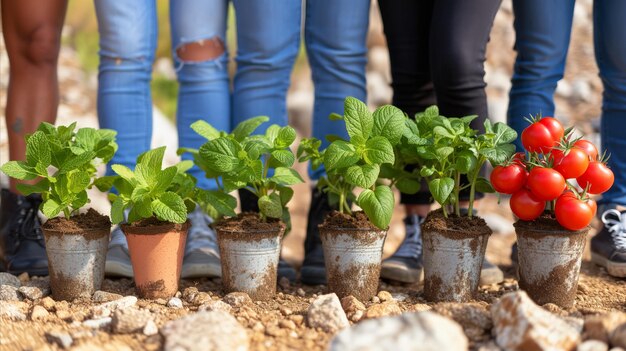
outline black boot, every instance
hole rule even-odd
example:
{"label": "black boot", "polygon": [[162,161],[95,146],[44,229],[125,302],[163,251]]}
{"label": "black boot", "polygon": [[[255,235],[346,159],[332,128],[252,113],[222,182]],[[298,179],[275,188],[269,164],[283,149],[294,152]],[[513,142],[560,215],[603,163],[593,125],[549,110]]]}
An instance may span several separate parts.
{"label": "black boot", "polygon": [[32,276],[41,276],[48,275],[48,264],[41,224],[38,215],[38,210],[42,200],[40,196],[34,194],[27,197],[15,194],[3,188],[1,192],[0,227],[0,247],[3,253],[3,258],[8,272],[16,275],[25,272]]}
{"label": "black boot", "polygon": [[591,240],[591,257],[593,262],[607,269],[608,274],[614,277],[622,278],[626,277],[626,211],[621,212],[615,209],[608,209],[602,212],[601,219],[605,225]]}
{"label": "black boot", "polygon": [[320,238],[318,226],[322,224],[326,215],[335,209],[329,205],[328,196],[320,191],[316,187],[312,191],[311,203],[308,215],[306,238],[304,243],[305,255],[301,271],[301,279],[304,284],[315,285],[326,284],[326,273],[322,243]]}

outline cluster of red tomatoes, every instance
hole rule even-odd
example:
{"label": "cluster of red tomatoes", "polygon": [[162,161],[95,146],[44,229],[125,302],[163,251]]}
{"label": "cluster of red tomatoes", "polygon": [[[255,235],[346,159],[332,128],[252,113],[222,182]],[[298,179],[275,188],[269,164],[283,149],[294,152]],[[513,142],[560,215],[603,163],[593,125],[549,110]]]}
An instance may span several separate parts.
{"label": "cluster of red tomatoes", "polygon": [[[560,225],[570,230],[579,230],[589,225],[597,210],[595,201],[588,194],[600,194],[608,190],[614,182],[614,175],[591,142],[583,139],[572,140],[559,121],[550,117],[532,120],[521,136],[522,144],[528,153],[517,152],[507,164],[495,167],[490,178],[493,188],[500,193],[511,194],[510,205],[512,211],[520,219],[526,221],[534,220],[543,214],[548,203]],[[578,186],[570,184],[567,179],[575,179]]]}

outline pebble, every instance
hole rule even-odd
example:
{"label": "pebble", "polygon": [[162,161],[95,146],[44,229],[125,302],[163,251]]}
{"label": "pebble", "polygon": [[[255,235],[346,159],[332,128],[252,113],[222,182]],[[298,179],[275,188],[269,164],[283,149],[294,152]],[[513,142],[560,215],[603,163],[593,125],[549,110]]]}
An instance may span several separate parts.
{"label": "pebble", "polygon": [[0,285],[0,301],[21,301],[21,295],[18,291],[18,288],[12,285]]}
{"label": "pebble", "polygon": [[128,308],[126,309],[119,309],[114,312],[112,318],[112,329],[114,333],[123,334],[127,334],[141,331],[152,317],[152,314],[148,311],[135,308]]}
{"label": "pebble", "polygon": [[310,328],[319,328],[330,333],[334,333],[350,325],[346,315],[336,294],[332,293],[330,294],[318,296],[310,305],[307,311],[307,323]]}
{"label": "pebble", "polygon": [[0,285],[7,285],[12,286],[16,288],[18,288],[21,286],[21,282],[19,278],[9,273],[4,272],[0,272]]}
{"label": "pebble", "polygon": [[296,324],[292,321],[287,319],[283,319],[279,321],[279,325],[281,328],[292,329],[290,330],[296,329]]}
{"label": "pebble", "polygon": [[626,324],[622,324],[613,331],[610,336],[610,344],[615,347],[617,347],[626,348]]}
{"label": "pebble", "polygon": [[26,315],[20,311],[22,310],[11,302],[0,302],[0,317],[1,317],[13,320],[20,321],[26,320]]}
{"label": "pebble", "polygon": [[39,304],[43,307],[48,311],[53,311],[55,308],[55,301],[50,297],[45,297],[39,301]]}
{"label": "pebble", "polygon": [[99,307],[101,308],[92,309],[91,314],[91,318],[94,319],[98,319],[107,317],[111,316],[112,313],[111,310],[105,307]]}
{"label": "pebble", "polygon": [[64,320],[68,320],[72,318],[72,314],[67,310],[57,310],[56,313],[57,318]]}
{"label": "pebble", "polygon": [[250,304],[253,302],[252,301],[248,294],[241,292],[232,292],[234,293],[230,293],[223,297],[222,301],[233,307],[240,307],[246,304]]}
{"label": "pebble", "polygon": [[612,312],[603,314],[587,316],[584,322],[583,333],[585,339],[591,339],[603,341],[605,343],[609,343],[609,339],[611,335],[618,327],[626,322],[626,313],[620,312]]}
{"label": "pebble", "polygon": [[210,301],[205,303],[201,305],[198,309],[198,311],[223,311],[229,313],[232,311],[232,307],[228,304],[220,300],[212,300]]}
{"label": "pebble", "polygon": [[52,331],[54,332],[47,332],[46,334],[46,338],[47,338],[49,342],[51,342],[55,343],[64,349],[69,349],[71,346],[73,342],[72,338],[68,333],[56,331]]}
{"label": "pebble", "polygon": [[465,303],[461,304],[457,303],[439,303],[433,307],[433,311],[454,320],[462,326],[466,335],[471,340],[476,342],[489,340],[493,326],[490,312],[487,308],[487,305],[482,303]]}
{"label": "pebble", "polygon": [[106,308],[112,311],[116,311],[118,309],[126,309],[132,307],[136,305],[138,300],[136,296],[126,296],[119,299],[113,301],[107,302],[97,306],[94,306],[93,309]]}
{"label": "pebble", "polygon": [[98,290],[93,294],[92,299],[95,302],[101,303],[113,301],[123,298],[123,296],[118,294]]}
{"label": "pebble", "polygon": [[377,296],[375,296],[371,298],[371,302],[373,303],[377,303],[376,304],[381,302],[381,299]]}
{"label": "pebble", "polygon": [[181,299],[176,297],[172,297],[167,303],[167,307],[168,307],[176,309],[182,309],[183,307],[183,303]]}
{"label": "pebble", "polygon": [[159,330],[157,326],[153,320],[149,320],[146,324],[143,329],[143,334],[149,336],[155,335],[158,334]]}
{"label": "pebble", "polygon": [[305,291],[301,288],[299,288],[296,290],[296,294],[301,297],[304,297],[306,295]]}
{"label": "pebble", "polygon": [[34,286],[22,286],[17,290],[26,298],[27,298],[31,300],[36,300],[41,298],[44,297],[44,291],[38,287]]}
{"label": "pebble", "polygon": [[300,315],[292,315],[288,317],[290,318],[289,319],[295,323],[297,325],[302,325],[304,321],[304,316]]}
{"label": "pebble", "polygon": [[345,297],[341,299],[341,303],[342,307],[346,313],[352,313],[357,311],[360,310],[362,311],[366,309],[365,305],[356,298],[354,296],[350,295]]}
{"label": "pebble", "polygon": [[107,317],[105,318],[97,319],[93,319],[87,320],[82,323],[83,326],[94,329],[102,329],[107,327],[112,324],[112,319],[111,317]]}
{"label": "pebble", "polygon": [[588,340],[578,345],[578,346],[576,350],[579,351],[608,351],[609,349],[607,344],[601,341],[597,340]]}
{"label": "pebble", "polygon": [[392,301],[393,299],[392,294],[387,291],[381,291],[379,292],[378,292],[377,296],[380,300],[381,301],[385,302],[386,301]]}
{"label": "pebble", "polygon": [[34,305],[30,317],[32,321],[44,319],[48,317],[49,313],[44,307],[39,305]]}
{"label": "pebble", "polygon": [[359,321],[363,318],[364,314],[364,311],[360,310],[359,310],[357,311],[356,311],[352,314],[349,317],[350,320],[355,323]]}
{"label": "pebble", "polygon": [[249,337],[245,329],[237,321],[234,317],[227,313],[222,311],[213,311],[209,312],[200,312],[183,317],[179,319],[167,322],[161,329],[161,333],[165,339],[163,347],[163,351],[209,351],[226,350],[247,351],[250,343]]}
{"label": "pebble", "polygon": [[402,311],[399,306],[395,301],[385,301],[384,303],[371,305],[365,312],[365,318],[371,319],[372,318],[377,318],[387,316],[398,315],[402,313]]}
{"label": "pebble", "polygon": [[408,299],[408,295],[403,293],[393,293],[392,295],[393,299],[394,299],[399,302],[402,302]]}

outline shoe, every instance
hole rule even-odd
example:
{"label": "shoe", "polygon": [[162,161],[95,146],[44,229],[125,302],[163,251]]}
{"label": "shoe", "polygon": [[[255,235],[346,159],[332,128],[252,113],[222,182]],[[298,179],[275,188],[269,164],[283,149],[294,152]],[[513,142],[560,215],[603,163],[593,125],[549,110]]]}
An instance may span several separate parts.
{"label": "shoe", "polygon": [[12,274],[17,275],[26,272],[31,276],[48,276],[48,262],[45,247],[45,242],[38,213],[39,207],[42,201],[41,196],[36,194],[25,196],[15,194],[6,189],[2,189],[0,196],[1,200],[0,217],[0,245],[3,255],[6,271]]}
{"label": "shoe", "polygon": [[499,268],[499,267],[493,264],[485,257],[483,261],[480,278],[479,285],[488,285],[500,283],[504,280],[504,276],[503,272]]}
{"label": "shoe", "polygon": [[313,188],[312,193],[311,203],[308,215],[306,236],[304,245],[305,253],[303,264],[301,270],[301,281],[306,284],[311,285],[317,285],[326,284],[326,273],[322,243],[320,238],[318,226],[323,223],[324,219],[328,213],[332,212],[335,208],[331,207],[329,203],[328,196],[316,188]]}
{"label": "shoe", "polygon": [[128,249],[128,245],[124,234],[121,229],[120,225],[116,225],[112,231],[107,253],[105,265],[105,276],[134,278],[133,270]]}
{"label": "shoe", "polygon": [[195,210],[188,215],[190,222],[190,226],[188,231],[181,275],[182,278],[191,278],[208,277],[210,278],[221,277],[221,266],[218,245],[215,231],[210,227],[212,220],[198,205]]}
{"label": "shoe", "polygon": [[608,209],[602,213],[601,219],[604,225],[601,231],[591,239],[591,258],[594,263],[605,268],[610,276],[622,278],[626,276],[626,211],[621,212],[616,209]]}
{"label": "shoe", "polygon": [[406,235],[402,243],[393,255],[382,262],[380,274],[381,278],[404,283],[416,283],[420,282],[423,276],[422,251],[422,243],[421,230],[420,226],[424,219],[416,215],[409,215],[404,220],[406,231]]}

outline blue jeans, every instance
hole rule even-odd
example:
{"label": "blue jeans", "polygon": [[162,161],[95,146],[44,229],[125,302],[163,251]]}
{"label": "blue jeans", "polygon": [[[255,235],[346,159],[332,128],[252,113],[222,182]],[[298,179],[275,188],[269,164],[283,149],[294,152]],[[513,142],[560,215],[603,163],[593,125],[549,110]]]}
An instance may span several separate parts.
{"label": "blue jeans", "polygon": [[[518,54],[513,75],[508,114],[508,122],[519,134],[527,125],[523,118],[532,114],[541,113],[545,116],[554,116],[554,103],[553,96],[558,81],[563,77],[573,18],[575,0],[514,0],[515,26],[517,35],[515,47]],[[602,111],[601,130],[602,147],[611,155],[608,163],[615,175],[615,185],[604,194],[600,203],[608,205],[626,205],[626,41],[623,37],[626,33],[626,1],[616,0],[595,0],[593,10],[595,55],[604,87]]]}
{"label": "blue jeans", "polygon": [[[233,103],[233,120],[235,124],[253,116],[265,115],[270,117],[270,123],[284,125],[288,122],[286,96],[290,83],[290,75],[300,48],[302,2],[298,0],[257,0],[251,1],[233,0],[237,19],[237,70],[234,80]],[[325,136],[329,134],[347,135],[341,122],[332,121],[328,118],[331,113],[343,114],[344,97],[353,96],[363,101],[366,97],[365,72],[367,46],[366,41],[368,28],[370,0],[306,0],[304,32],[305,45],[315,87],[315,100],[313,114],[313,136],[327,144]],[[321,169],[311,173],[311,179],[317,179],[324,173]]]}
{"label": "blue jeans", "polygon": [[[98,115],[101,128],[116,129],[119,148],[110,164],[120,163],[132,168],[138,155],[149,149],[152,135],[152,104],[150,84],[157,41],[157,17],[155,0],[112,1],[108,0],[95,0],[100,37],[100,55],[98,97]],[[172,37],[172,49],[179,87],[176,118],[180,147],[198,148],[205,140],[188,127],[198,119],[204,119],[220,130],[230,130],[230,104],[229,81],[227,69],[227,52],[215,59],[203,61],[183,61],[177,55],[176,49],[188,43],[217,38],[225,42],[226,23],[228,6],[227,0],[170,0],[170,18]],[[190,172],[197,178],[199,187],[210,188],[214,184],[195,166]],[[191,158],[188,154],[182,158]],[[112,173],[109,166],[107,173]]]}

